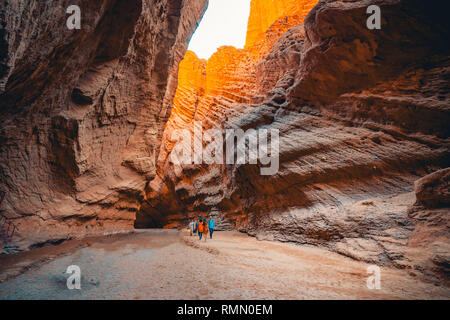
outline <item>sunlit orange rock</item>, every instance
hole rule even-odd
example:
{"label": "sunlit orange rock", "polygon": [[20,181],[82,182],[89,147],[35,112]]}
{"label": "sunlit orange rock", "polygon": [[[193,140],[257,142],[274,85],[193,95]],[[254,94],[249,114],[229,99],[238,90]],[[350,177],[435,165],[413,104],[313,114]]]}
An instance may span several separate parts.
{"label": "sunlit orange rock", "polygon": [[208,61],[206,69],[207,79],[206,94],[211,95],[226,97],[236,102],[245,100],[245,92],[249,87],[251,80],[247,78],[248,73],[246,67],[250,62],[248,53],[241,49],[237,49],[231,46],[224,46],[219,48],[217,52],[213,54]]}
{"label": "sunlit orange rock", "polygon": [[251,0],[251,9],[248,23],[245,49],[249,49],[259,41],[265,39],[265,33],[273,23],[279,19],[294,15],[305,17],[317,3],[319,0]]}
{"label": "sunlit orange rock", "polygon": [[194,52],[188,51],[184,59],[180,64],[178,78],[178,86],[173,105],[172,115],[169,119],[168,128],[177,128],[193,120],[196,112],[203,113],[202,104],[211,106],[210,100],[214,100],[213,105],[250,102],[259,89],[255,84],[257,80],[255,74],[256,68],[265,55],[285,32],[294,26],[304,21],[307,14],[318,1],[309,1],[253,0],[251,4],[251,11],[248,24],[247,41],[244,49],[237,49],[231,46],[222,46],[210,57],[208,61],[199,59]]}
{"label": "sunlit orange rock", "polygon": [[198,58],[196,54],[192,51],[188,51],[179,66],[178,85],[174,99],[172,113],[177,115],[177,117],[184,121],[188,122],[193,118],[196,107],[198,104],[199,97],[204,95],[206,84],[206,61]]}

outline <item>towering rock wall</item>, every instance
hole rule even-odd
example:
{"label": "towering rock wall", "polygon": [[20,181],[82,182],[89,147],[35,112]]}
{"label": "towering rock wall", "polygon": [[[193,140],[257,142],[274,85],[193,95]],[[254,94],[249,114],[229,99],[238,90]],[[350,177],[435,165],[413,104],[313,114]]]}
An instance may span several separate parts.
{"label": "towering rock wall", "polygon": [[[170,155],[176,142],[171,139],[172,132],[178,129],[188,129],[194,135],[194,121],[201,121],[205,130],[209,128],[223,128],[224,120],[233,114],[242,115],[242,108],[249,108],[249,103],[263,100],[268,87],[277,83],[276,75],[280,76],[288,66],[283,63],[300,59],[299,44],[292,42],[297,36],[292,32],[285,36],[289,53],[285,59],[272,59],[278,61],[280,68],[273,68],[267,72],[263,72],[266,67],[263,63],[265,55],[285,32],[303,21],[307,15],[298,15],[298,13],[307,14],[306,7],[312,8],[316,1],[296,1],[302,10],[291,10],[294,4],[288,1],[284,5],[280,2],[274,1],[272,7],[262,10],[270,2],[253,0],[249,20],[249,26],[255,24],[254,17],[262,15],[261,19],[272,22],[264,26],[264,35],[254,39],[254,43],[244,49],[239,49],[229,46],[220,47],[207,61],[199,60],[193,52],[188,51],[184,60],[180,63],[179,84],[173,103],[174,107],[165,129],[161,151],[159,156],[157,177],[151,182],[147,189],[147,195],[137,219],[138,226],[171,225],[172,218],[179,220],[179,213],[185,211],[185,198],[196,198],[188,210],[202,213],[205,208],[210,208],[209,200],[215,203],[224,197],[221,191],[195,187],[189,169],[185,168],[188,175],[177,175],[184,170],[170,162]],[[220,166],[210,165],[205,170],[213,169],[213,173],[207,173],[213,178],[223,174]],[[200,166],[192,166],[192,174],[204,180]],[[219,191],[219,198],[214,199]]]}
{"label": "towering rock wall", "polygon": [[[7,249],[22,249],[34,244],[90,234],[118,232],[132,229],[146,183],[155,176],[155,161],[160,145],[160,137],[169,114],[177,83],[178,64],[186,51],[188,40],[196,27],[206,7],[206,0],[70,1],[63,0],[45,2],[30,0],[26,1],[3,1],[1,5],[1,37],[0,76],[2,86],[0,100],[0,188],[6,196],[1,204],[2,216],[18,227]],[[68,30],[66,26],[66,8],[73,3],[81,8],[81,30]]]}
{"label": "towering rock wall", "polygon": [[[260,238],[320,245],[353,258],[375,263],[407,268],[437,277],[447,275],[449,262],[449,209],[446,201],[431,201],[440,203],[439,207],[428,207],[425,198],[438,199],[445,197],[446,173],[441,178],[431,177],[433,188],[422,188],[419,182],[414,193],[414,181],[435,171],[449,166],[449,61],[450,51],[446,41],[450,29],[443,14],[419,1],[378,1],[383,17],[381,30],[366,29],[366,9],[371,1],[326,1],[318,2],[304,21],[299,15],[279,19],[265,30],[264,41],[254,41],[254,46],[243,50],[222,47],[206,64],[206,86],[195,99],[195,106],[181,103],[176,105],[166,127],[157,169],[158,175],[147,187],[145,210],[139,214],[161,218],[152,222],[174,226],[183,224],[187,217],[210,214],[219,215],[232,227]],[[280,169],[274,176],[261,176],[258,165],[179,165],[172,163],[170,156],[174,143],[170,137],[175,128],[184,128],[193,133],[194,121],[201,121],[204,128],[278,129],[280,133]],[[179,87],[177,96],[188,89]],[[215,69],[222,71],[217,79],[214,73]],[[257,2],[252,2],[252,14]]]}

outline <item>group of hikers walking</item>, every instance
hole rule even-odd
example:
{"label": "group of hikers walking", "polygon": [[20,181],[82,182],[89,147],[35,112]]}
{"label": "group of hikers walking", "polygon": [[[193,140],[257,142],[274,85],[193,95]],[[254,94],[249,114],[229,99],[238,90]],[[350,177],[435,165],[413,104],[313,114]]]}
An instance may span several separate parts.
{"label": "group of hikers walking", "polygon": [[214,220],[210,217],[208,218],[199,218],[197,221],[196,218],[192,218],[191,222],[189,223],[190,235],[191,236],[196,233],[197,233],[200,241],[203,237],[206,242],[208,232],[209,230],[210,239],[212,239],[212,236],[214,231],[215,225]]}

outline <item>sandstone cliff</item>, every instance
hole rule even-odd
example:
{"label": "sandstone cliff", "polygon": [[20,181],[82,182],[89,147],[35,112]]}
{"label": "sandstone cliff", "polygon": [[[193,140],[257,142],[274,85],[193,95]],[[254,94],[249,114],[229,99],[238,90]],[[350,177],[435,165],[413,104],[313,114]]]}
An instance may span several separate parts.
{"label": "sandstone cliff", "polygon": [[[52,242],[71,237],[126,231],[132,229],[146,183],[155,176],[155,157],[158,153],[162,133],[177,85],[178,63],[184,56],[189,38],[196,27],[206,7],[206,0],[170,0],[96,1],[80,0],[73,3],[64,0],[45,2],[29,0],[25,1],[3,1],[0,6],[2,31],[0,35],[0,77],[2,86],[0,100],[0,189],[6,193],[1,205],[2,216],[18,228],[7,249],[11,251],[48,241]],[[82,17],[81,30],[68,30],[66,26],[66,9],[71,3],[80,6]]]}
{"label": "sandstone cliff", "polygon": [[[312,8],[311,1],[298,1],[298,11],[279,7],[264,10],[271,1],[253,0],[245,49],[223,47],[207,61],[200,61],[191,52],[181,64],[183,72],[194,72],[196,80],[178,87],[173,112],[166,127],[157,167],[158,176],[149,184],[141,215],[149,217],[149,223],[171,226],[182,225],[187,217],[209,214],[219,215],[228,226],[246,232],[259,238],[321,245],[348,256],[369,262],[406,268],[435,277],[446,277],[450,260],[448,206],[446,199],[447,175],[442,178],[438,187],[422,188],[425,183],[416,184],[417,197],[414,191],[414,181],[435,171],[449,166],[449,49],[447,41],[450,28],[442,12],[419,1],[378,1],[383,14],[382,30],[368,30],[366,26],[368,1],[320,1],[304,19],[305,10]],[[275,128],[280,130],[280,171],[274,176],[261,176],[257,165],[176,165],[169,159],[174,143],[170,137],[175,128],[184,128],[193,132],[194,121],[201,121],[204,129],[213,128]],[[439,208],[425,207],[430,203],[441,203]]]}

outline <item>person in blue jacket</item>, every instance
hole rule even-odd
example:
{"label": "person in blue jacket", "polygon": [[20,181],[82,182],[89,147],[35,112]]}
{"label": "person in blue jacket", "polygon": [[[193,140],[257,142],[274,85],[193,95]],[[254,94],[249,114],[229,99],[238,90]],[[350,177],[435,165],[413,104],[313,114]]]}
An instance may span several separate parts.
{"label": "person in blue jacket", "polygon": [[215,225],[214,221],[210,215],[209,221],[209,225],[208,225],[210,233],[210,239],[212,239],[212,236],[214,231]]}

